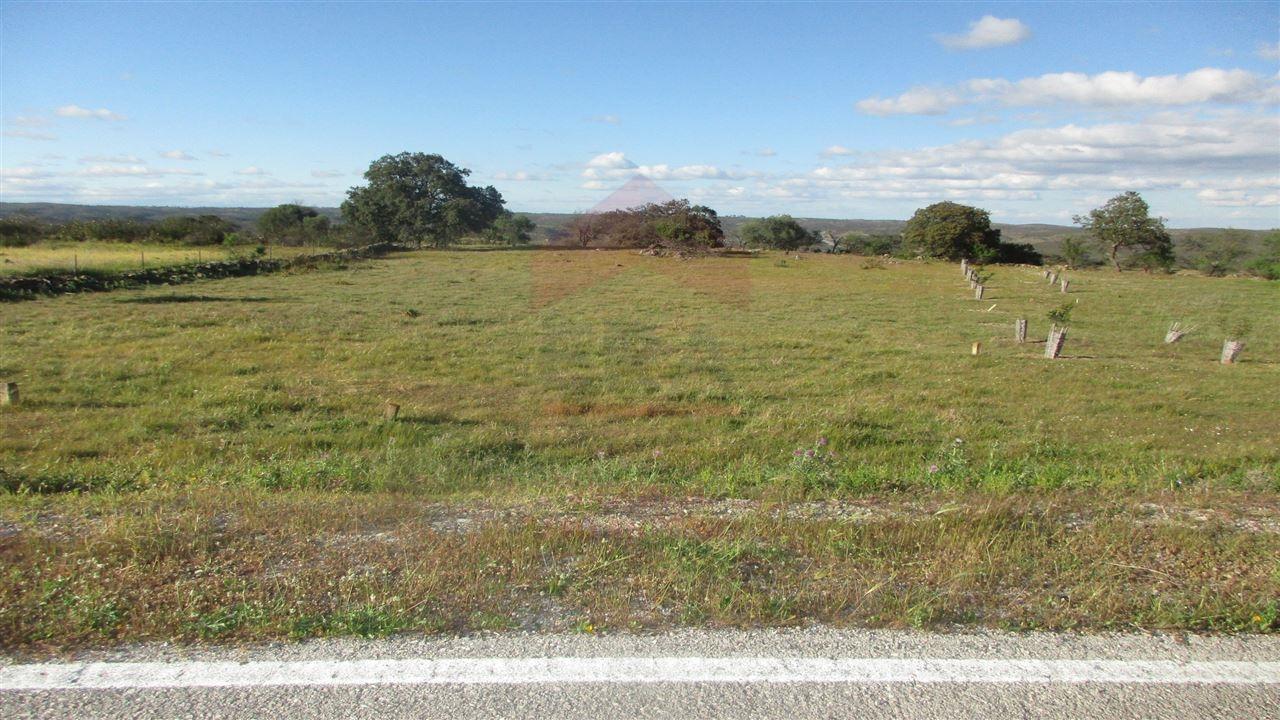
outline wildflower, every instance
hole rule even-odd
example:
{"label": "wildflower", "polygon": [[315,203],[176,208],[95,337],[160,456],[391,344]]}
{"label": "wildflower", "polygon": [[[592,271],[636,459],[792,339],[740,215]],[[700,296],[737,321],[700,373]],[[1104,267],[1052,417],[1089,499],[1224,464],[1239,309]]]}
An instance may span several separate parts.
{"label": "wildflower", "polygon": [[814,457],[815,452],[811,449],[805,451],[805,456],[806,458],[810,458]]}
{"label": "wildflower", "polygon": [[827,437],[823,436],[818,439],[817,444],[820,447],[825,447],[829,442]]}
{"label": "wildflower", "polygon": [[655,449],[653,452],[653,457],[655,460],[660,458],[662,457],[663,453],[660,449]]}
{"label": "wildflower", "polygon": [[928,469],[928,474],[935,474],[940,471],[940,467],[936,463],[930,465]]}
{"label": "wildflower", "polygon": [[794,456],[799,457],[803,455],[803,450],[801,449],[796,449],[793,453]]}

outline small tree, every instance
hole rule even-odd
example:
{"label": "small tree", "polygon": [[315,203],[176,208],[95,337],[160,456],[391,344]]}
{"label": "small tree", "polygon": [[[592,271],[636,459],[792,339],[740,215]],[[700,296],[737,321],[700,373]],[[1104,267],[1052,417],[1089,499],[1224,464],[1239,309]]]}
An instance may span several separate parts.
{"label": "small tree", "polygon": [[918,210],[908,222],[903,232],[903,240],[911,250],[925,256],[952,260],[965,259],[983,261],[992,261],[998,259],[1000,252],[1000,230],[991,227],[989,213],[984,210],[951,202],[940,202]]}
{"label": "small tree", "polygon": [[1063,240],[1061,247],[1061,252],[1068,268],[1077,268],[1088,264],[1090,260],[1087,245],[1082,241],[1073,237],[1069,237]]}
{"label": "small tree", "polygon": [[793,250],[810,245],[818,241],[817,234],[805,229],[789,215],[778,215],[749,221],[741,225],[740,232],[743,243],[748,247],[758,247],[785,250]]}
{"label": "small tree", "polygon": [[1219,232],[1200,234],[1187,238],[1180,247],[1186,260],[1194,267],[1211,276],[1221,276],[1237,268],[1239,261],[1248,254],[1245,239],[1240,231],[1227,230]]}
{"label": "small tree", "polygon": [[1263,249],[1261,255],[1248,264],[1248,270],[1257,275],[1272,280],[1280,280],[1280,231],[1273,231],[1263,238]]}
{"label": "small tree", "polygon": [[1075,216],[1074,221],[1085,229],[1104,252],[1108,254],[1117,271],[1122,270],[1118,254],[1123,250],[1133,253],[1138,264],[1148,267],[1171,267],[1174,258],[1171,239],[1164,225],[1164,218],[1150,217],[1148,205],[1138,193],[1130,191],[1112,198],[1103,207],[1094,209],[1086,216]]}
{"label": "small tree", "polygon": [[529,243],[536,225],[525,215],[516,215],[505,210],[484,232],[484,238],[490,242],[511,245],[520,245]]}
{"label": "small tree", "polygon": [[482,231],[498,218],[503,209],[504,201],[500,193],[491,186],[480,188],[467,185],[466,178],[471,171],[456,166],[438,154],[406,153],[387,155],[373,162],[364,175],[368,185],[351,189],[341,208],[343,216],[348,222],[368,229],[377,241],[425,242],[441,247],[467,234]]}
{"label": "small tree", "polygon": [[650,245],[663,245],[683,249],[700,249],[721,247],[724,235],[717,213],[709,207],[690,204],[688,200],[680,199],[599,213],[590,213],[578,216],[570,224],[568,232],[574,243],[583,247],[599,243],[615,247],[642,247]]}

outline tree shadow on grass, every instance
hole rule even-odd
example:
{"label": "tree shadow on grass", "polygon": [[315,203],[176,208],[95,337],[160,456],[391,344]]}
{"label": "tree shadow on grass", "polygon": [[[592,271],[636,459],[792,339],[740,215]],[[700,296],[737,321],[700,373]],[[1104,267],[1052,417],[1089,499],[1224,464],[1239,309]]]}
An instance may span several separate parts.
{"label": "tree shadow on grass", "polygon": [[460,419],[448,413],[424,413],[422,414],[413,414],[401,415],[397,417],[396,422],[400,423],[422,425],[449,425],[472,426],[480,424],[477,420]]}
{"label": "tree shadow on grass", "polygon": [[121,299],[116,302],[132,304],[160,304],[206,302],[231,302],[254,303],[279,302],[279,298],[273,298],[253,296],[233,297],[228,297],[188,294],[172,294],[168,295],[148,296]]}

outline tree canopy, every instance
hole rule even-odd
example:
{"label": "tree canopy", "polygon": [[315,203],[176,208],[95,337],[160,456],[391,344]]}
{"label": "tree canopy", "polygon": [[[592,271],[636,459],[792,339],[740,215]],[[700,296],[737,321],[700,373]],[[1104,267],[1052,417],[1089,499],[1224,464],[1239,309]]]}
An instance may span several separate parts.
{"label": "tree canopy", "polygon": [[1101,249],[1108,254],[1117,271],[1121,270],[1120,251],[1129,251],[1135,264],[1147,267],[1170,267],[1174,260],[1172,240],[1164,225],[1164,218],[1150,217],[1148,205],[1137,192],[1129,191],[1113,197],[1100,208],[1093,209],[1085,216],[1075,216],[1074,221],[1085,229]]}
{"label": "tree canopy", "polygon": [[527,216],[522,214],[515,214],[504,210],[500,216],[484,231],[484,238],[490,242],[511,245],[521,245],[529,243],[532,238],[532,233],[536,227],[535,223]]}
{"label": "tree canopy", "polygon": [[793,250],[814,244],[818,241],[817,234],[804,228],[789,215],[777,215],[759,219],[747,221],[740,227],[740,233],[743,243],[747,246],[786,250]]}
{"label": "tree canopy", "polygon": [[681,199],[600,213],[590,213],[575,218],[568,228],[568,234],[572,241],[583,247],[596,244],[618,247],[643,247],[651,245],[664,245],[684,249],[701,249],[721,247],[724,235],[717,212],[707,206],[691,205],[687,199]]}
{"label": "tree canopy", "polygon": [[940,202],[918,210],[907,223],[903,232],[904,243],[914,252],[930,257],[949,259],[996,260],[1000,252],[1000,231],[992,227],[988,211],[952,202]]}
{"label": "tree canopy", "polygon": [[483,231],[502,214],[505,203],[500,193],[490,185],[483,188],[467,185],[466,180],[471,171],[456,166],[438,154],[406,153],[387,155],[373,162],[365,173],[366,186],[352,188],[341,207],[342,215],[348,222],[366,229],[379,241],[396,241],[443,246],[467,234]]}

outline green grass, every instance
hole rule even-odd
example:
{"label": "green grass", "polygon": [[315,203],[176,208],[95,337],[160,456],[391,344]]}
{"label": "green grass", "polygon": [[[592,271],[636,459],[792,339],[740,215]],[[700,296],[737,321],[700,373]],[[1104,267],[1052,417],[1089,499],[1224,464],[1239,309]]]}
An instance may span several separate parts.
{"label": "green grass", "polygon": [[[195,247],[155,243],[83,242],[48,241],[25,247],[0,247],[0,277],[19,275],[35,275],[70,272],[77,270],[84,272],[117,272],[191,263],[219,261],[253,254],[255,248],[246,246],[228,247]],[[323,252],[328,248],[279,246],[270,248],[271,257],[286,257]]]}
{"label": "green grass", "polygon": [[[0,558],[10,581],[0,626],[4,643],[68,645],[147,637],[201,639],[532,626],[529,614],[554,599],[551,626],[596,628],[669,623],[785,624],[803,621],[920,625],[956,622],[1053,627],[1272,628],[1280,583],[1277,534],[1249,526],[1274,522],[1280,488],[1280,286],[1259,281],[1096,271],[1072,273],[1069,296],[1048,287],[1034,268],[994,267],[985,300],[975,302],[955,265],[830,256],[674,259],[619,252],[452,252],[407,253],[337,271],[240,278],[185,286],[61,297],[0,306],[0,379],[21,383],[22,404],[0,409],[0,531]],[[847,505],[895,499],[961,508],[938,517],[722,521],[705,509],[626,532],[593,529],[592,508],[612,498],[679,505],[701,497],[751,499],[756,507],[818,500]],[[481,506],[518,507],[522,527],[484,527],[459,536],[422,529],[415,537],[432,549],[415,564],[391,547],[334,547],[322,507],[385,508],[373,526],[392,533],[424,512],[464,513]],[[1027,316],[1032,340],[1043,340],[1051,308],[1075,302],[1063,360],[1044,360],[1040,342],[1014,343],[1013,320]],[[1156,519],[1134,539],[1130,516],[1147,503],[1217,513],[1209,535],[1188,535],[1176,519]],[[263,557],[252,536],[291,516],[276,541],[305,560],[292,579],[240,560]],[[356,582],[360,592],[324,599],[353,557],[390,575]],[[1025,580],[1100,595],[1059,613],[1040,584],[1003,597]],[[138,583],[164,595],[197,582],[204,599],[152,604],[130,593]],[[960,553],[957,569],[889,570],[924,553]],[[1229,557],[1249,564],[1248,579],[1194,574]],[[1116,517],[1079,529],[1072,514],[1090,513],[1092,497],[1105,498]],[[1157,569],[1163,575],[1088,564],[1090,542],[1121,564]],[[1216,363],[1228,334],[1248,342],[1237,366]],[[490,577],[444,567],[476,556],[497,564]],[[189,574],[206,564],[238,587],[209,587]],[[1175,319],[1194,329],[1180,344],[1164,345],[1162,334]],[[820,599],[807,590],[822,572],[839,579]],[[640,610],[659,588],[666,610],[655,617]],[[452,583],[467,601],[433,599]],[[97,561],[105,575],[85,576],[74,568]],[[399,420],[382,419],[385,402],[401,405]],[[588,550],[602,532],[613,556]],[[558,512],[581,505],[584,515],[560,522]],[[538,548],[576,557],[566,566]]]}

